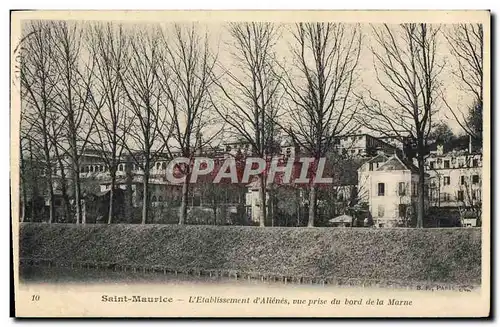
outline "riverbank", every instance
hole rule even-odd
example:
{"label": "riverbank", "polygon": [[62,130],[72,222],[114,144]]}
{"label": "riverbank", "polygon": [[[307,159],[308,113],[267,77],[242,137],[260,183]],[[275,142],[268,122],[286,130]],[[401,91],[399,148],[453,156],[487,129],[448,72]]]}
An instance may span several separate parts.
{"label": "riverbank", "polygon": [[326,284],[352,283],[382,285],[417,285],[422,283],[458,285],[479,285],[481,273],[481,237],[479,229],[419,229],[307,228],[272,228],[220,226],[134,225],[104,225],[38,224],[21,224],[20,235],[20,257],[26,265],[49,265],[73,267],[92,267],[106,270],[145,271],[168,274],[177,273],[198,276],[216,277],[220,274],[230,278],[270,280],[284,282]]}

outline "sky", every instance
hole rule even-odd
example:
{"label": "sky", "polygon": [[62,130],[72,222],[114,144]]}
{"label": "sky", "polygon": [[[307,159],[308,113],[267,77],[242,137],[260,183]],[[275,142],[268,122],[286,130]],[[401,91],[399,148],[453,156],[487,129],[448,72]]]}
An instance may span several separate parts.
{"label": "sky", "polygon": [[[453,25],[449,24],[434,24],[434,27],[438,27],[442,30],[438,35],[438,42],[436,58],[438,62],[444,66],[439,76],[446,101],[452,108],[456,108],[457,113],[467,113],[467,107],[472,101],[471,95],[467,92],[463,90],[462,82],[453,74],[457,67],[456,60],[450,52],[448,43],[443,33],[448,32],[452,29]],[[379,28],[381,24],[359,24],[362,37],[362,42],[359,62],[358,67],[359,79],[356,87],[356,91],[362,93],[365,88],[377,93],[380,100],[386,100],[390,101],[389,97],[381,88],[377,81],[374,65],[374,57],[372,52],[372,48],[377,49],[377,45],[374,40],[373,31],[373,27]],[[231,67],[234,63],[232,58],[229,54],[231,50],[231,37],[227,30],[227,24],[223,23],[202,24],[202,27],[208,31],[213,52],[217,52],[219,60],[224,67]],[[290,33],[290,28],[293,28],[293,24],[286,24],[281,26],[281,36],[276,45],[276,49],[277,55],[281,60],[288,61],[290,56],[290,47],[293,46],[293,40]],[[438,112],[435,117],[436,121],[439,120],[446,122],[455,133],[462,133],[462,129],[450,111],[442,101],[438,101],[436,108]],[[394,23],[391,27],[398,27]]]}
{"label": "sky", "polygon": [[[441,32],[438,34],[436,59],[440,64],[444,66],[439,76],[442,83],[442,88],[446,101],[452,108],[456,108],[456,113],[467,113],[467,107],[472,101],[471,95],[467,92],[463,90],[462,82],[453,74],[457,67],[456,60],[450,52],[449,44],[443,34],[449,32],[454,26],[450,24],[434,24],[434,27],[439,27]],[[359,24],[362,37],[360,57],[358,67],[359,79],[356,88],[356,92],[363,93],[365,89],[370,90],[376,94],[381,101],[387,100],[390,101],[388,94],[383,91],[377,81],[376,73],[374,67],[374,57],[372,52],[372,48],[377,49],[377,45],[374,39],[373,32],[373,27],[378,28],[382,24]],[[231,37],[227,31],[226,24],[210,24],[205,26],[211,36],[212,47],[218,51],[219,59],[224,66],[232,66],[232,59],[229,54],[230,48]],[[288,62],[290,54],[290,48],[294,42],[290,34],[290,28],[293,28],[293,24],[287,24],[281,26],[281,36],[276,46],[277,56]],[[450,110],[446,107],[442,101],[438,100],[436,107],[438,113],[434,116],[436,122],[438,120],[447,123],[454,132],[458,134],[463,132]],[[394,23],[391,27],[398,27]]]}

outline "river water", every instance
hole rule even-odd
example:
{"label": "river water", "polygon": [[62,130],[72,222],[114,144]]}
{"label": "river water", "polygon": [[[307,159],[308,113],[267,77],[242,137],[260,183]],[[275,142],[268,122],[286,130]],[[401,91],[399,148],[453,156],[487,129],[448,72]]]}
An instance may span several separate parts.
{"label": "river water", "polygon": [[[28,284],[121,284],[159,284],[163,285],[168,284],[210,284],[233,285],[257,285],[278,287],[281,285],[285,286],[293,284],[281,282],[251,279],[239,279],[224,277],[195,276],[183,274],[174,275],[169,273],[165,274],[157,272],[127,271],[119,271],[96,269],[91,269],[64,267],[30,266],[21,266],[19,275],[21,283]],[[316,284],[308,285],[309,287],[324,288],[329,285]],[[333,288],[333,285],[328,286]]]}
{"label": "river water", "polygon": [[470,291],[478,287],[441,284],[397,283],[363,283],[357,282],[337,284],[309,283],[300,284],[281,281],[272,281],[268,280],[221,277],[197,276],[182,274],[175,275],[170,273],[165,274],[157,272],[127,271],[118,271],[98,269],[91,269],[64,267],[27,266],[20,265],[20,282],[24,284],[34,284],[55,285],[60,284],[127,285],[172,285],[193,287],[204,285],[231,287],[235,286],[239,287],[280,288],[305,288],[319,290],[327,290],[370,289],[374,290],[381,289],[403,290],[444,291],[462,291],[466,289]]}

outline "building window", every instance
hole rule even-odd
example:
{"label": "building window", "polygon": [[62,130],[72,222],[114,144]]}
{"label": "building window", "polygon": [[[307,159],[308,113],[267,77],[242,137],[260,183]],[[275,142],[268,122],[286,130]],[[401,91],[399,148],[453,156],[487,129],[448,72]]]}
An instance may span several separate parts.
{"label": "building window", "polygon": [[379,205],[378,208],[378,217],[380,218],[384,217],[385,212],[384,207],[383,205]]}
{"label": "building window", "polygon": [[473,159],[473,163],[472,166],[474,167],[478,167],[478,159]]}
{"label": "building window", "polygon": [[371,161],[369,164],[369,171],[373,171],[373,164]]}
{"label": "building window", "polygon": [[474,184],[478,184],[479,182],[479,175],[473,175],[472,178],[472,183]]}
{"label": "building window", "polygon": [[450,161],[448,160],[444,160],[444,167],[445,169],[449,169],[450,167]]}
{"label": "building window", "polygon": [[458,201],[464,201],[464,191],[458,191],[457,197],[458,199]]}
{"label": "building window", "polygon": [[399,182],[398,187],[398,192],[400,196],[404,196],[406,192],[406,190],[405,183],[403,182]]}
{"label": "building window", "polygon": [[378,196],[384,196],[385,194],[385,183],[378,183]]}
{"label": "building window", "polygon": [[414,183],[412,185],[412,196],[417,196],[418,194],[418,190],[417,185],[418,184]]}
{"label": "building window", "polygon": [[159,196],[158,199],[159,202],[163,202],[163,200],[162,196]]}
{"label": "building window", "polygon": [[435,162],[434,161],[430,161],[429,165],[430,167],[430,169],[435,169]]}
{"label": "building window", "polygon": [[450,201],[450,194],[448,193],[442,193],[443,202],[444,201]]}
{"label": "building window", "polygon": [[450,185],[450,177],[448,176],[444,176],[443,180],[443,184],[446,185]]}
{"label": "building window", "polygon": [[157,201],[156,196],[153,196],[152,198],[152,202],[156,202]]}
{"label": "building window", "polygon": [[399,204],[398,209],[399,217],[401,217],[401,218],[406,216],[407,209],[407,205],[405,204]]}
{"label": "building window", "polygon": [[465,185],[465,176],[460,176],[460,183],[461,185]]}

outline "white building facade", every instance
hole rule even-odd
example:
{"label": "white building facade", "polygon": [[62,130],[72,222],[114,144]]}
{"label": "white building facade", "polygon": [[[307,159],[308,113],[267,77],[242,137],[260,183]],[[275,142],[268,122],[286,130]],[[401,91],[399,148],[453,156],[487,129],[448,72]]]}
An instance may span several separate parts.
{"label": "white building facade", "polygon": [[358,185],[361,202],[367,202],[376,227],[384,227],[409,226],[414,214],[416,213],[416,206],[418,199],[418,173],[416,167],[404,161],[396,155],[388,157],[383,154],[379,154],[378,156],[368,161],[361,166],[358,171]]}

